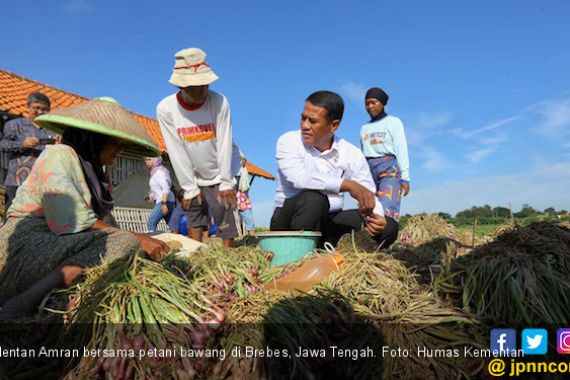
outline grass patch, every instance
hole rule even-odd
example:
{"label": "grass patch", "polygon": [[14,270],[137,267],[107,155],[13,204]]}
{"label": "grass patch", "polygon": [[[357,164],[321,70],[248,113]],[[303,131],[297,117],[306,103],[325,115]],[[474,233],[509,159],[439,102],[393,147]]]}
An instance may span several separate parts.
{"label": "grass patch", "polygon": [[[477,237],[482,237],[492,233],[496,231],[502,224],[480,224],[482,225],[477,225],[476,232]],[[456,227],[459,233],[466,231],[470,233],[474,232],[473,231],[473,226],[471,225],[461,225]]]}

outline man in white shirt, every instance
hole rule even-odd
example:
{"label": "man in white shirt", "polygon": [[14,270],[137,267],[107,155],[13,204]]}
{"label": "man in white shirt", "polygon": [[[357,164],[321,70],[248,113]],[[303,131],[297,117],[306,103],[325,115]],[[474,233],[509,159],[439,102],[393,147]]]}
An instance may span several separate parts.
{"label": "man in white shirt", "polygon": [[181,187],[185,191],[182,206],[186,211],[190,237],[201,242],[203,232],[208,226],[208,208],[211,211],[225,246],[230,247],[238,233],[233,212],[236,206],[235,178],[232,172],[233,143],[230,106],[226,98],[221,94],[209,89],[209,84],[218,79],[206,61],[206,54],[199,48],[189,48],[177,52],[175,56],[175,65],[169,82],[181,90],[163,99],[157,106],[157,117],[175,174]]}
{"label": "man in white shirt", "polygon": [[[344,102],[338,94],[327,91],[319,91],[310,95],[306,100],[305,107],[301,115],[300,130],[285,133],[279,138],[276,148],[276,156],[278,167],[278,179],[276,187],[275,208],[270,227],[271,230],[305,230],[322,231],[324,240],[336,244],[342,235],[353,230],[358,231],[364,228],[376,242],[386,248],[397,239],[398,224],[394,219],[384,216],[383,207],[375,195],[375,188],[366,159],[359,149],[345,140],[337,137],[334,133],[339,128],[344,109]],[[358,203],[358,210],[343,210],[343,192],[348,192]]]}

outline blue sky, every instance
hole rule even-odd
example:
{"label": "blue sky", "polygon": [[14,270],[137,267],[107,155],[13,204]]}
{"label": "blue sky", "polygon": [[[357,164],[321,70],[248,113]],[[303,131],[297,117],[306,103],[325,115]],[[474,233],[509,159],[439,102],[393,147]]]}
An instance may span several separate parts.
{"label": "blue sky", "polygon": [[[274,145],[280,134],[299,127],[299,116],[306,97],[315,90],[327,89],[340,93],[346,101],[346,112],[338,134],[357,145],[359,128],[367,119],[362,98],[368,87],[380,86],[390,94],[387,112],[402,118],[408,136],[411,162],[412,190],[402,203],[402,213],[445,211],[451,214],[473,205],[512,205],[516,211],[524,202],[542,210],[547,207],[570,209],[570,48],[570,3],[566,1],[353,1],[151,1],[61,0],[57,1],[9,2],[2,6],[4,16],[0,28],[4,46],[0,61],[1,68],[89,97],[112,95],[128,108],[154,118],[156,103],[176,90],[167,82],[173,63],[174,52],[186,47],[200,47],[207,52],[209,63],[221,78],[211,86],[226,95],[232,107],[235,140],[251,161],[275,174]],[[267,225],[272,209],[274,183],[256,178],[251,194],[258,225]]]}

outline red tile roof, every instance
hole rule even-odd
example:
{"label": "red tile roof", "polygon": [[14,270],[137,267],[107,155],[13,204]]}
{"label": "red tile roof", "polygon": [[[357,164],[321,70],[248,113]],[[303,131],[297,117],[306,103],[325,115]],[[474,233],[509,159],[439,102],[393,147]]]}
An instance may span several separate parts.
{"label": "red tile roof", "polygon": [[[33,80],[0,68],[0,111],[8,112],[10,115],[28,117],[27,97],[32,92],[41,92],[50,98],[52,108],[65,107],[78,104],[87,100],[88,98]],[[131,112],[135,118],[146,130],[150,136],[163,152],[167,152],[164,142],[158,123],[155,119]],[[264,170],[248,162],[248,170],[251,175],[257,175],[269,179],[275,179],[272,175]]]}
{"label": "red tile roof", "polygon": [[[52,108],[65,107],[78,104],[87,100],[88,98],[36,81],[27,78],[0,68],[0,110],[5,111],[12,115],[28,117],[27,102],[27,96],[32,92],[41,92],[50,98]],[[150,136],[163,152],[167,151],[157,121],[151,118],[132,112],[133,116],[146,130]]]}
{"label": "red tile roof", "polygon": [[246,162],[246,167],[250,175],[255,176],[259,176],[263,177],[267,179],[273,180],[276,178],[268,172],[251,163],[247,161]]}

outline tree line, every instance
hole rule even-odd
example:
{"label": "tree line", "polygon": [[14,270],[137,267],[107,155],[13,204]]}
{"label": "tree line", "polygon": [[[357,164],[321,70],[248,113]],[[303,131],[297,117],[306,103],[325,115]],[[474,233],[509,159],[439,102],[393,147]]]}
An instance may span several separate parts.
{"label": "tree line", "polygon": [[[557,210],[553,207],[549,207],[541,211],[534,208],[528,204],[523,204],[519,211],[514,211],[507,207],[497,206],[499,207],[491,207],[490,205],[476,206],[457,212],[453,217],[450,213],[440,212],[436,213],[447,221],[457,225],[472,225],[476,219],[478,224],[502,224],[512,219],[532,221],[543,220],[565,220],[570,218],[568,211],[564,209]],[[402,217],[407,219],[408,215]]]}

